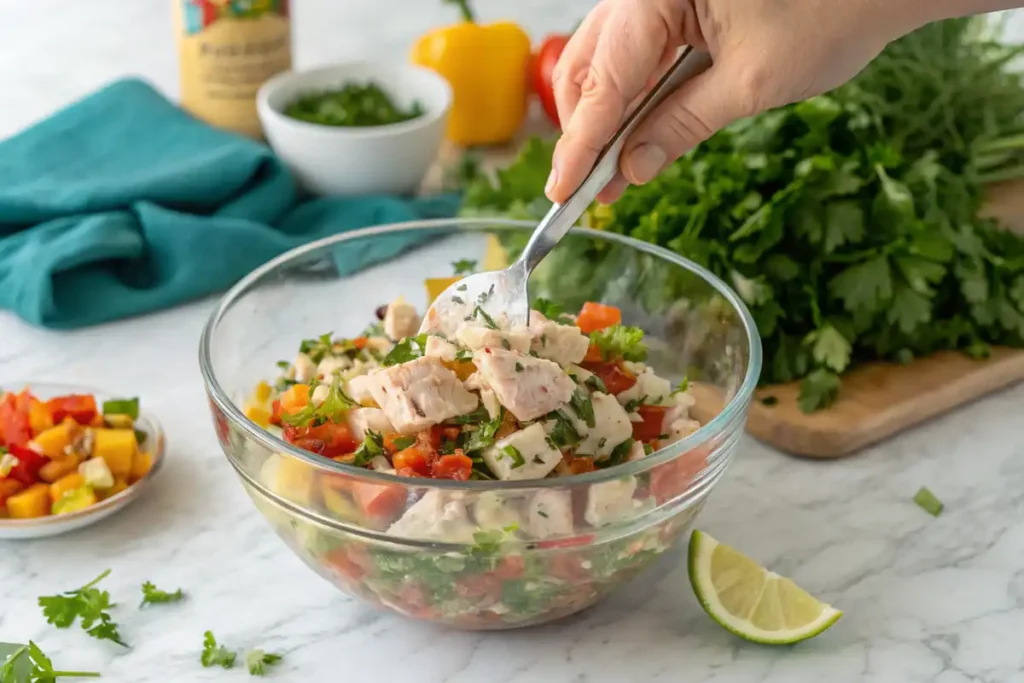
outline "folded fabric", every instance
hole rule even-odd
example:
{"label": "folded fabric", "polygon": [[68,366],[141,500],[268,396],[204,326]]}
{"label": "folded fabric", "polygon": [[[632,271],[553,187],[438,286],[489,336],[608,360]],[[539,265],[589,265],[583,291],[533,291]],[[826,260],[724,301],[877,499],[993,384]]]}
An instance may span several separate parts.
{"label": "folded fabric", "polygon": [[[450,195],[413,199],[391,197],[331,198],[302,202],[290,172],[265,145],[206,125],[190,117],[141,80],[120,80],[0,144],[0,308],[10,309],[30,323],[51,328],[74,328],[157,310],[224,289],[262,263],[301,243],[368,225],[454,215],[459,199]],[[430,236],[426,234],[378,239],[365,250],[334,250],[335,266],[344,275],[391,256]]]}

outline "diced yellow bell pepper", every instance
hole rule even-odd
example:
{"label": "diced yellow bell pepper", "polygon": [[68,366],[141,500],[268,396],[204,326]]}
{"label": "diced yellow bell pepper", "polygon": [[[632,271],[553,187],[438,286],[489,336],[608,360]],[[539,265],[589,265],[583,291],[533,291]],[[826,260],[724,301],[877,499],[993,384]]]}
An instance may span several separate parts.
{"label": "diced yellow bell pepper", "polygon": [[114,476],[127,477],[131,470],[134,455],[138,447],[135,435],[132,430],[94,428],[93,433],[94,437],[93,456],[103,458]]}
{"label": "diced yellow bell pepper", "polygon": [[428,306],[432,304],[439,295],[445,291],[448,287],[462,279],[461,276],[453,276],[455,277],[437,278],[429,278],[425,280],[425,285],[428,297]]}
{"label": "diced yellow bell pepper", "polygon": [[49,493],[51,501],[55,503],[61,499],[68,492],[82,487],[86,483],[81,474],[74,472],[63,477],[51,484]]}
{"label": "diced yellow bell pepper", "polygon": [[55,515],[68,514],[82,510],[94,505],[97,501],[97,497],[92,488],[86,485],[67,491],[60,499],[53,503],[51,512]]}
{"label": "diced yellow bell pepper", "polygon": [[45,430],[34,437],[33,441],[48,458],[56,458],[64,455],[65,449],[71,443],[77,429],[76,422],[67,420],[62,423]]}
{"label": "diced yellow bell pepper", "polygon": [[245,408],[245,416],[261,427],[265,428],[270,424],[271,412],[263,407],[255,405],[250,405]]}
{"label": "diced yellow bell pepper", "polygon": [[51,501],[49,495],[50,485],[45,483],[38,483],[12,496],[7,499],[7,510],[12,519],[26,519],[47,516],[50,512]]}
{"label": "diced yellow bell pepper", "polygon": [[98,496],[102,501],[109,498],[127,489],[129,485],[127,480],[119,477],[114,479],[114,484],[110,489],[96,491]]}
{"label": "diced yellow bell pepper", "polygon": [[269,401],[271,394],[271,387],[265,382],[261,381],[257,386],[255,392],[255,398],[257,402],[262,403]]}
{"label": "diced yellow bell pepper", "polygon": [[35,436],[53,427],[54,425],[52,415],[45,404],[37,400],[33,399],[30,405],[29,412],[29,421],[32,434]]}
{"label": "diced yellow bell pepper", "polygon": [[71,473],[76,471],[82,461],[81,457],[75,454],[70,455],[64,455],[53,458],[48,462],[43,465],[39,471],[39,478],[51,484]]}
{"label": "diced yellow bell pepper", "polygon": [[129,480],[135,482],[147,475],[152,466],[152,454],[144,451],[137,451],[133,458],[131,470],[129,474]]}

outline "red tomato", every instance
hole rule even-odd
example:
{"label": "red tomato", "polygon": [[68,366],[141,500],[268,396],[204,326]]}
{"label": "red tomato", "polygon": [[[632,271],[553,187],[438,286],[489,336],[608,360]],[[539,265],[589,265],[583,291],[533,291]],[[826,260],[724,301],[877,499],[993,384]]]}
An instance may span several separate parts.
{"label": "red tomato", "polygon": [[324,455],[325,453],[326,444],[322,440],[302,437],[297,437],[293,439],[285,439],[297,447],[319,455]]}
{"label": "red tomato", "polygon": [[505,556],[498,563],[493,572],[493,575],[503,580],[514,580],[522,577],[525,572],[525,562],[521,555]]}
{"label": "red tomato", "polygon": [[443,428],[439,425],[435,425],[425,430],[420,432],[416,435],[417,443],[429,451],[436,451],[441,445],[443,437]]}
{"label": "red tomato", "polygon": [[604,361],[596,362],[584,361],[582,366],[599,377],[605,385],[611,395],[617,395],[633,387],[637,380],[636,376],[624,367],[617,361]]}
{"label": "red tomato", "polygon": [[11,470],[8,477],[28,486],[38,483],[38,473],[42,466],[47,462],[46,458],[33,450],[12,444],[9,448],[9,453],[19,461]]}
{"label": "red tomato", "polygon": [[591,544],[594,540],[595,536],[592,534],[587,534],[581,536],[563,539],[547,540],[542,540],[537,542],[538,549],[543,549],[564,548],[578,546],[585,546]]}
{"label": "red tomato", "polygon": [[26,391],[19,395],[9,392],[0,397],[0,445],[17,446],[24,446],[31,438],[31,431],[29,413],[31,400]]}
{"label": "red tomato", "polygon": [[345,546],[334,549],[324,556],[325,562],[336,572],[341,575],[354,581],[360,581],[366,574],[366,570],[353,556],[349,547]]}
{"label": "red tomato", "polygon": [[411,467],[403,467],[396,470],[396,475],[403,477],[422,477],[425,476],[421,474],[416,470]]}
{"label": "red tomato", "polygon": [[[352,452],[359,446],[347,424],[328,421],[318,426],[296,427],[287,427],[284,431],[284,437],[289,442],[316,453],[332,458]],[[322,446],[321,450],[315,450],[307,445],[301,445],[299,441],[309,443],[321,442]]]}
{"label": "red tomato", "polygon": [[663,424],[668,408],[664,406],[640,405],[637,410],[638,415],[642,418],[642,422],[632,422],[633,434],[633,439],[647,443],[651,443],[657,440],[663,432]]}
{"label": "red tomato", "polygon": [[279,399],[275,399],[272,404],[271,416],[269,420],[270,424],[281,426],[282,422],[281,417],[282,412],[280,400]]}
{"label": "red tomato", "polygon": [[587,558],[582,554],[572,553],[558,553],[551,556],[548,561],[549,572],[554,576],[572,582],[580,582],[590,577],[589,570],[584,568],[583,563]]}
{"label": "red tomato", "polygon": [[357,337],[352,340],[352,344],[356,349],[361,350],[365,348],[368,343],[368,339],[365,337]]}
{"label": "red tomato", "polygon": [[586,302],[581,309],[577,317],[576,323],[582,332],[586,334],[607,328],[620,323],[622,319],[620,308],[593,302]]}
{"label": "red tomato", "polygon": [[676,497],[688,489],[693,480],[707,465],[708,454],[714,449],[714,444],[703,444],[671,461],[651,470],[651,478],[650,489],[659,505]]}
{"label": "red tomato", "polygon": [[553,72],[558,60],[569,40],[569,35],[554,34],[546,37],[535,55],[531,66],[533,87],[549,120],[556,126],[560,127],[560,123],[552,85]]}
{"label": "red tomato", "polygon": [[431,456],[421,444],[416,444],[393,455],[392,462],[396,470],[401,471],[408,468],[414,471],[420,476],[430,476],[431,466]]}
{"label": "red tomato", "polygon": [[571,474],[581,474],[593,471],[596,469],[593,458],[589,457],[575,457],[568,455],[563,455],[563,459],[567,466]]}
{"label": "red tomato", "polygon": [[[380,519],[391,519],[404,509],[407,497],[405,487],[394,485],[386,485],[352,480],[349,484],[349,489],[360,508],[370,517]],[[414,475],[401,475],[405,476],[416,476]]]}
{"label": "red tomato", "polygon": [[495,600],[501,599],[502,579],[492,573],[478,573],[459,577],[454,586],[461,597],[474,599],[479,598],[491,598]]}
{"label": "red tomato", "polygon": [[65,417],[70,417],[80,425],[89,425],[98,412],[95,397],[91,395],[68,395],[49,400],[46,404],[53,417],[54,424],[58,424],[63,421]]}
{"label": "red tomato", "polygon": [[441,479],[452,479],[462,481],[468,480],[472,471],[472,460],[459,449],[455,454],[443,455],[434,462],[431,471],[433,477]]}

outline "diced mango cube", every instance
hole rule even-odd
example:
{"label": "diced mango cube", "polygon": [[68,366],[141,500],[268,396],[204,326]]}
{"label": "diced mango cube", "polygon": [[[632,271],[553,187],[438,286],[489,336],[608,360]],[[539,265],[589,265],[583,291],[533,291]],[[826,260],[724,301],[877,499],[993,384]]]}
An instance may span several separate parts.
{"label": "diced mango cube", "polygon": [[55,503],[61,499],[68,492],[82,487],[86,482],[81,474],[74,472],[61,478],[50,485],[50,496],[51,502]]}
{"label": "diced mango cube", "polygon": [[92,430],[94,437],[93,456],[103,458],[114,476],[127,477],[131,470],[133,458],[138,447],[134,431],[126,429],[115,429],[97,428]]}
{"label": "diced mango cube", "polygon": [[245,416],[261,427],[265,428],[270,424],[271,412],[262,406],[251,405],[245,408]]}
{"label": "diced mango cube", "polygon": [[65,476],[77,470],[83,459],[76,454],[71,454],[52,458],[51,460],[43,465],[39,471],[39,478],[48,483],[53,483]]}
{"label": "diced mango cube", "polygon": [[109,498],[127,489],[129,485],[127,480],[123,478],[115,478],[113,486],[109,489],[97,491],[98,497],[102,500]]}
{"label": "diced mango cube", "polygon": [[257,386],[255,392],[255,398],[257,402],[262,403],[269,401],[271,394],[271,387],[265,382],[261,381]]}
{"label": "diced mango cube", "polygon": [[73,438],[78,428],[74,421],[65,421],[58,425],[49,428],[36,435],[32,440],[43,454],[50,458],[56,458],[64,455],[66,447],[71,444]]}
{"label": "diced mango cube", "polygon": [[8,498],[6,503],[8,512],[12,519],[26,519],[47,516],[50,512],[51,501],[49,494],[50,485],[45,483],[38,483]]}
{"label": "diced mango cube", "polygon": [[128,477],[132,481],[136,481],[147,475],[152,466],[152,454],[144,451],[137,451],[133,458],[132,467]]}
{"label": "diced mango cube", "polygon": [[54,425],[52,415],[45,403],[33,399],[30,405],[29,414],[29,421],[32,434],[35,436],[53,427]]}

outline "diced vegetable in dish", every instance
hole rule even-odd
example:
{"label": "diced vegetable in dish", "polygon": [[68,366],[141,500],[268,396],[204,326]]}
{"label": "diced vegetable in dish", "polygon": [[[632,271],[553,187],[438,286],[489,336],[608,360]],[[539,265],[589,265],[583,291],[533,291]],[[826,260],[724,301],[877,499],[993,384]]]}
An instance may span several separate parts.
{"label": "diced vegetable in dish", "polygon": [[99,405],[93,395],[69,395],[42,401],[25,388],[21,391],[0,393],[0,518],[25,519],[77,512],[114,495],[146,476],[152,465],[152,454],[144,450],[145,434],[135,428],[140,406],[137,398],[112,400]]}

